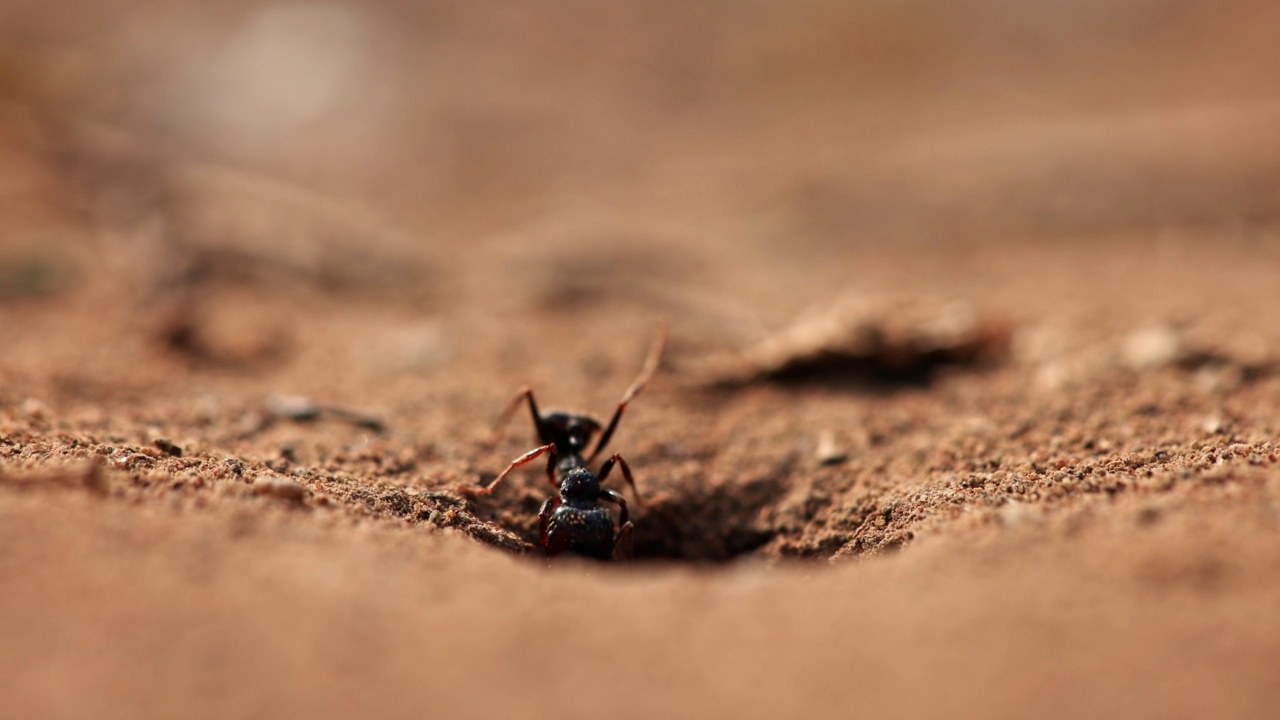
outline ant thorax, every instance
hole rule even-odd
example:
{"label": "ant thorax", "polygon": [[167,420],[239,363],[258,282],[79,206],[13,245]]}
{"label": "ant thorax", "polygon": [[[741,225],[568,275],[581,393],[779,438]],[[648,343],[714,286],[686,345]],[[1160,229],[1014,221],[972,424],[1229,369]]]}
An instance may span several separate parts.
{"label": "ant thorax", "polygon": [[586,461],[579,452],[574,454],[558,454],[556,464],[556,474],[563,477],[566,474],[575,469],[584,468],[586,465]]}
{"label": "ant thorax", "polygon": [[567,456],[579,456],[585,452],[592,438],[601,428],[600,423],[589,415],[561,412],[552,412],[542,418],[549,436],[544,442],[554,443],[558,454],[563,458]]}

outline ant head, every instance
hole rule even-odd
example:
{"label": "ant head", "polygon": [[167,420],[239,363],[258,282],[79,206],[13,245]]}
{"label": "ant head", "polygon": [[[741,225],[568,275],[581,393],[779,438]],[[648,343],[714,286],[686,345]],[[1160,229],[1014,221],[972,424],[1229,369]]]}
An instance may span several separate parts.
{"label": "ant head", "polygon": [[543,416],[542,420],[551,437],[546,439],[555,444],[559,453],[564,454],[580,455],[584,452],[591,439],[601,428],[601,424],[590,416],[559,412],[554,412]]}
{"label": "ant head", "polygon": [[600,482],[595,474],[584,468],[573,468],[564,475],[560,482],[560,495],[566,500],[596,501],[600,494]]}

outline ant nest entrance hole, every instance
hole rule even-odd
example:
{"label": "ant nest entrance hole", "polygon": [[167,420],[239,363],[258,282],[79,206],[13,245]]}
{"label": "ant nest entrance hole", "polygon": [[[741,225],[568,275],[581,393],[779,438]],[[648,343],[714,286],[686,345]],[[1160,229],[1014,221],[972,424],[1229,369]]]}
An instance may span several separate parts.
{"label": "ant nest entrance hole", "polygon": [[684,492],[673,491],[654,506],[635,512],[634,559],[640,561],[669,561],[703,563],[720,563],[760,554],[778,537],[775,507],[787,491],[786,480],[781,479],[774,481],[758,481],[747,483],[726,483]]}
{"label": "ant nest entrance hole", "polygon": [[[638,508],[629,490],[622,491],[628,500],[634,527],[632,560],[636,562],[677,562],[701,564],[725,563],[743,557],[759,556],[798,555],[780,548],[773,548],[773,542],[780,537],[778,505],[790,489],[790,480],[784,477],[703,485],[696,481],[652,493],[651,507]],[[513,533],[535,548],[539,548],[538,510],[549,494],[542,484],[529,483],[509,488],[507,498],[479,498],[468,503],[479,520],[494,523]]]}

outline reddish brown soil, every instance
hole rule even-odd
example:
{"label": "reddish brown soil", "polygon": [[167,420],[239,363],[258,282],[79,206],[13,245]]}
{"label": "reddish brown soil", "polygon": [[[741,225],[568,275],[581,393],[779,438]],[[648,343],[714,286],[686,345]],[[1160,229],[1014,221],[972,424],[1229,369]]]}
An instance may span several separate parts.
{"label": "reddish brown soil", "polygon": [[[495,179],[491,186],[455,169],[447,179],[382,157],[389,180],[335,179],[301,155],[224,163],[97,106],[73,113],[53,80],[0,76],[20,105],[3,116],[0,299],[0,716],[7,717],[1058,717],[1271,717],[1280,705],[1280,281],[1274,88],[1228,87],[1202,112],[1208,89],[1177,98],[1124,78],[1075,85],[1068,71],[1044,69],[1073,108],[1037,104],[1014,79],[980,122],[1023,132],[977,134],[960,119],[980,112],[940,90],[935,126],[895,82],[862,88],[916,123],[850,141],[817,90],[750,75],[752,91],[794,109],[770,132],[724,122],[752,105],[728,90],[683,115],[659,103],[644,77],[627,79],[649,94],[619,112],[683,119],[628,144],[620,165],[654,152],[643,178],[602,175],[600,149],[645,124],[606,115],[562,176],[547,177],[542,136],[513,159],[519,173],[471,148],[460,162]],[[636,512],[636,560],[612,565],[543,561],[534,550],[536,510],[549,491],[539,471],[519,472],[491,498],[465,500],[454,488],[488,480],[532,441],[524,415],[490,448],[488,423],[524,383],[548,406],[607,413],[636,372],[659,319],[670,319],[672,339],[661,370],[631,408],[614,443],[658,505]],[[1012,338],[995,362],[947,367],[908,383],[826,370],[801,381],[706,388],[695,371],[706,358],[756,342],[803,310],[853,294],[874,301],[964,299]],[[1240,32],[1239,52],[1167,30],[1145,39],[1145,59],[1175,57],[1179,41],[1200,47],[1208,67],[1250,69],[1275,51],[1245,29],[1265,24],[1269,6],[1243,4],[1211,26]],[[299,423],[269,412],[272,394],[295,395],[383,422],[382,432],[330,415]],[[489,91],[525,109],[540,103],[505,85]],[[971,71],[1004,66],[962,47]],[[1115,101],[1087,121],[1073,113],[1099,99]],[[833,142],[788,138],[788,122]],[[729,23],[728,38],[767,21]],[[880,150],[874,171],[854,162]]]}

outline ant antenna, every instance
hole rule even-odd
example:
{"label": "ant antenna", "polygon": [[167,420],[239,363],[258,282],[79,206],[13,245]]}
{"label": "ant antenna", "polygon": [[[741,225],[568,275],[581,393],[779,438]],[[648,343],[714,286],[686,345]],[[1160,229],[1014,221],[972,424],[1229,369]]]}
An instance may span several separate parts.
{"label": "ant antenna", "polygon": [[658,368],[668,338],[668,322],[664,319],[659,324],[647,358],[639,375],[628,388],[625,392],[618,406],[596,445],[588,457],[586,462],[591,463],[594,459],[605,447],[614,433],[630,401],[641,392]]}

